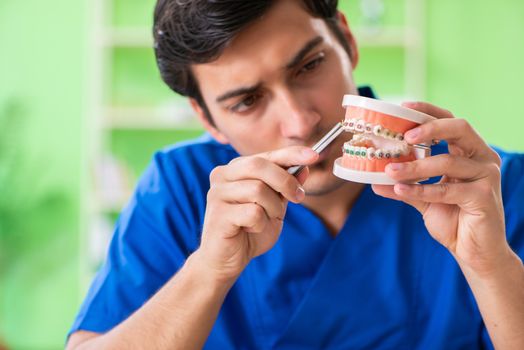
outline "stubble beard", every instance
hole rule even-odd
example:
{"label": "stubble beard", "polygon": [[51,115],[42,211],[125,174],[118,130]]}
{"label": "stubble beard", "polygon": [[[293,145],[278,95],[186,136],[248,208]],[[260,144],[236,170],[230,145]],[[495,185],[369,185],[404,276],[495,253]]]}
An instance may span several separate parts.
{"label": "stubble beard", "polygon": [[321,196],[329,194],[335,191],[344,185],[345,181],[335,176],[332,172],[332,166],[330,161],[325,161],[320,164],[310,167],[310,176],[304,185],[306,195],[311,196]]}

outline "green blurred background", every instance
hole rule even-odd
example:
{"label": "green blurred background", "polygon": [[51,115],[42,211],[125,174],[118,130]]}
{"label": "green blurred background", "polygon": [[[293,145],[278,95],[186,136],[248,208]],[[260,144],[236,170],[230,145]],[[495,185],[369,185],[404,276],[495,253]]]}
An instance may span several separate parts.
{"label": "green blurred background", "polygon": [[[64,338],[95,271],[103,258],[114,220],[155,149],[201,133],[184,99],[173,95],[160,81],[154,62],[149,34],[154,0],[25,0],[0,0],[0,343],[10,349],[55,349],[63,347]],[[487,141],[509,150],[524,151],[524,140],[522,136],[524,63],[524,1],[506,0],[483,2],[472,0],[341,0],[341,8],[347,15],[361,47],[361,60],[355,73],[358,84],[373,84],[381,97],[396,102],[406,99],[423,99],[450,109],[457,115],[468,119]]]}

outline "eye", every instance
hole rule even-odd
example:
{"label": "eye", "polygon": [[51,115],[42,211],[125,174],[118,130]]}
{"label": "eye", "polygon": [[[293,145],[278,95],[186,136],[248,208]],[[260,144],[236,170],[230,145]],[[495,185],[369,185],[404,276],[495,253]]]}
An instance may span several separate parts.
{"label": "eye", "polygon": [[298,73],[300,74],[305,73],[307,73],[313,71],[323,62],[325,58],[323,53],[316,58],[310,61],[303,66]]}
{"label": "eye", "polygon": [[243,100],[236,104],[231,107],[230,110],[236,113],[242,113],[247,111],[253,107],[256,103],[258,101],[259,97],[258,95],[250,95],[246,97]]}

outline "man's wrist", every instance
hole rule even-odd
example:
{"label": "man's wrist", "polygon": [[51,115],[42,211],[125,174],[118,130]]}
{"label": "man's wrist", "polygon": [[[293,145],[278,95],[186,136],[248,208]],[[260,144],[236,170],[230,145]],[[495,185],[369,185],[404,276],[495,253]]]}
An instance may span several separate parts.
{"label": "man's wrist", "polygon": [[511,249],[508,244],[506,248],[502,252],[496,256],[490,264],[486,264],[488,267],[477,270],[465,265],[459,261],[459,264],[464,274],[469,281],[473,283],[478,283],[486,285],[491,285],[506,279],[509,276],[513,276],[523,270],[523,264],[521,259]]}
{"label": "man's wrist", "polygon": [[523,298],[524,284],[524,266],[521,259],[508,247],[508,252],[502,258],[496,269],[492,269],[489,274],[483,273],[480,274],[466,267],[461,266],[463,272],[473,293],[483,319],[495,348],[521,349],[524,342],[524,338],[520,336],[519,331],[524,323],[524,311],[522,302]]}
{"label": "man's wrist", "polygon": [[215,290],[219,290],[227,292],[235,282],[240,274],[240,272],[232,274],[226,274],[215,266],[205,257],[205,253],[200,248],[190,255],[186,262],[186,264],[191,271],[205,279],[210,286]]}

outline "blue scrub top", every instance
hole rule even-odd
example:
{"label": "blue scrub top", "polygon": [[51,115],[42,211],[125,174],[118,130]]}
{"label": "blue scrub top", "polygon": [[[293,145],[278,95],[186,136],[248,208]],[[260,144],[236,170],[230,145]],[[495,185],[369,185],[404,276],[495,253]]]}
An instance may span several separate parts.
{"label": "blue scrub top", "polygon": [[[280,239],[269,252],[253,260],[241,275],[228,294],[206,344],[205,349],[477,349],[492,347],[475,301],[462,273],[451,255],[429,235],[418,212],[406,204],[376,196],[367,185],[349,215],[340,233],[334,239],[319,218],[304,206],[290,203],[286,215]],[[118,220],[106,261],[96,276],[70,332],[81,330],[107,332],[139,308],[175,274],[190,254],[198,248],[204,219],[206,195],[209,188],[209,173],[216,166],[225,164],[239,155],[229,146],[220,144],[207,135],[200,139],[176,145],[157,153],[139,183],[135,193]],[[498,150],[502,158],[502,186],[506,217],[507,237],[513,249],[523,258],[524,248],[524,155],[510,154]],[[445,153],[446,144],[435,146],[434,153]]]}

